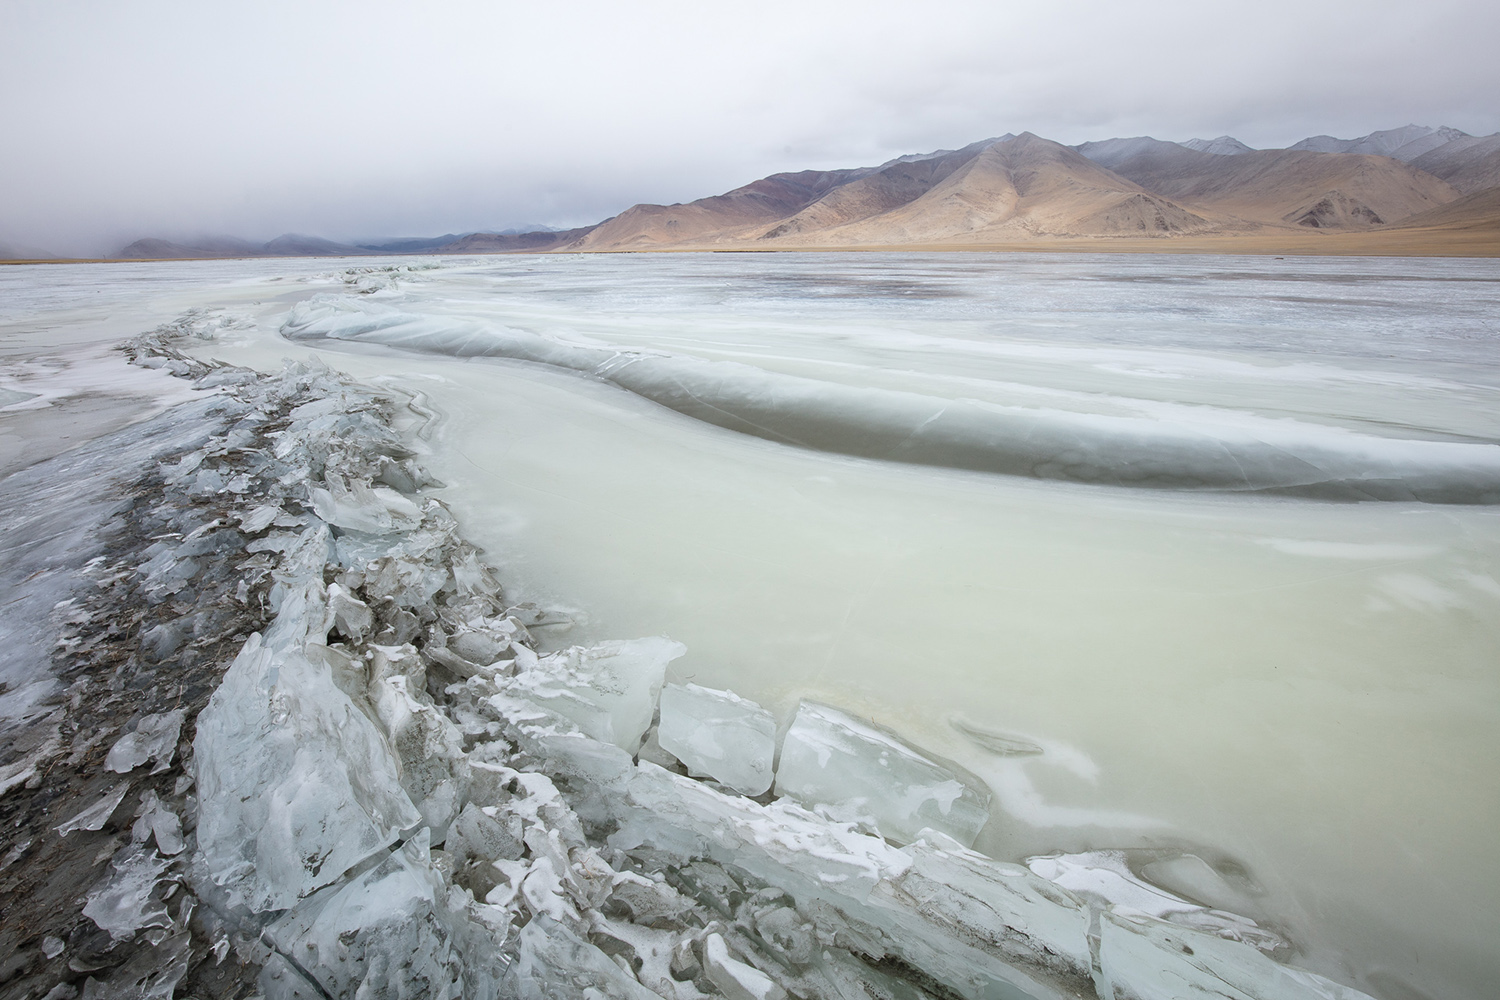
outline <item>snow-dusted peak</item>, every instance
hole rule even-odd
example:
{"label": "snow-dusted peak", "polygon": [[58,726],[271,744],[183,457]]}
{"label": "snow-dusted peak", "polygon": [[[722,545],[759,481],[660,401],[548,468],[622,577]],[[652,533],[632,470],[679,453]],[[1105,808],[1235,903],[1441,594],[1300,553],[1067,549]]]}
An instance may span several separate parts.
{"label": "snow-dusted peak", "polygon": [[1439,128],[1411,124],[1398,128],[1373,132],[1365,136],[1346,140],[1327,135],[1309,137],[1289,147],[1294,150],[1381,155],[1388,156],[1407,162],[1455,140],[1471,138],[1467,133],[1445,126]]}
{"label": "snow-dusted peak", "polygon": [[1088,142],[1071,147],[1086,158],[1109,168],[1140,155],[1170,151],[1179,151],[1185,147],[1177,143],[1164,141],[1147,136],[1116,138]]}
{"label": "snow-dusted peak", "polygon": [[1196,138],[1179,143],[1187,149],[1219,155],[1234,155],[1253,151],[1252,147],[1229,135],[1222,135],[1216,138],[1207,140]]}

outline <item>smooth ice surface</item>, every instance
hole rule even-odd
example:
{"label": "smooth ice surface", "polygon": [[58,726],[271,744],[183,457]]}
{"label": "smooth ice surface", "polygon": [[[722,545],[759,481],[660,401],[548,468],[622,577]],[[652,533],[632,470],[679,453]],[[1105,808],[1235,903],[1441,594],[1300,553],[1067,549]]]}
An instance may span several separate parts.
{"label": "smooth ice surface", "polygon": [[145,330],[192,307],[220,304],[247,321],[200,351],[266,369],[309,356],[409,393],[429,410],[427,467],[450,487],[443,493],[517,598],[572,609],[573,630],[537,631],[547,649],[625,635],[669,635],[690,647],[666,679],[736,690],[788,721],[802,697],[838,705],[972,770],[995,790],[996,814],[976,845],[1001,859],[1169,843],[1253,884],[1267,919],[1306,949],[1308,967],[1448,998],[1487,998],[1500,970],[1492,944],[1500,935],[1500,862],[1488,841],[1500,818],[1493,762],[1500,757],[1500,528],[1494,509],[1405,503],[1329,504],[1290,499],[1097,488],[868,460],[774,444],[675,412],[609,382],[531,363],[404,352],[344,340],[288,341],[277,333],[295,304],[324,293],[347,315],[368,300],[440,325],[501,326],[572,345],[740,365],[821,382],[1035,411],[1152,420],[1163,435],[1269,432],[1274,440],[1361,442],[1389,455],[1426,456],[1500,441],[1500,383],[1494,327],[1500,284],[1494,261],[1224,258],[1165,255],[622,255],[446,260],[421,273],[347,273],[369,261],[249,261],[0,269],[5,331],[73,341],[109,329]]}
{"label": "smooth ice surface", "polygon": [[989,797],[952,769],[934,761],[907,743],[831,707],[803,701],[783,740],[776,776],[776,791],[850,822],[870,822],[885,836],[905,844],[918,839],[923,829],[934,829],[970,848],[989,816]]}
{"label": "smooth ice surface", "polygon": [[692,685],[667,684],[661,693],[658,743],[687,767],[690,774],[711,777],[745,795],[760,795],[771,787],[776,749],[776,717],[758,705],[731,693]]}

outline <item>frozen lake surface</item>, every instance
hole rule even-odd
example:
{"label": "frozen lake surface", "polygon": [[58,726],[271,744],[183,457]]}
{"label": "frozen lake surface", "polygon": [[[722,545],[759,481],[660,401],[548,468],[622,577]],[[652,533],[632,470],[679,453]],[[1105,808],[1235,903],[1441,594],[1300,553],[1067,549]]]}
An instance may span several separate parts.
{"label": "frozen lake surface", "polygon": [[262,261],[0,268],[0,321],[6,334],[121,340],[196,307],[225,309],[224,333],[198,353],[264,369],[316,354],[333,368],[423,394],[438,416],[424,461],[448,487],[442,494],[516,597],[568,610],[578,622],[558,643],[664,634],[687,645],[666,680],[729,689],[772,709],[784,730],[803,697],[865,716],[975,773],[993,792],[992,814],[975,846],[1000,860],[1115,850],[1182,896],[1249,917],[1297,945],[1299,964],[1382,997],[1484,997],[1500,973],[1500,863],[1492,847],[1500,803],[1500,273],[1492,262],[1155,256],[720,254],[494,258],[416,262],[400,271],[359,262]]}

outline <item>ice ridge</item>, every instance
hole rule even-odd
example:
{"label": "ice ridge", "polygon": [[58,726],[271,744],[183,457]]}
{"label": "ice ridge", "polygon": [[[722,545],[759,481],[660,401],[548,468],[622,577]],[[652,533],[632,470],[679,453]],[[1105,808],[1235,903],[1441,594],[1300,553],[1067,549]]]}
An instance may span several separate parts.
{"label": "ice ridge", "polygon": [[843,385],[762,370],[748,365],[566,342],[526,331],[458,318],[435,319],[401,311],[390,304],[342,296],[315,296],[293,308],[281,331],[293,340],[346,340],[461,357],[505,358],[544,364],[603,380],[698,420],[776,442],[861,457],[1097,485],[1172,490],[1260,492],[1336,500],[1375,500],[1467,504],[1500,504],[1500,444],[1383,438],[1335,428],[1265,419],[1216,428],[1204,423],[1173,423],[1144,417],[1085,414],[937,398],[911,392]]}

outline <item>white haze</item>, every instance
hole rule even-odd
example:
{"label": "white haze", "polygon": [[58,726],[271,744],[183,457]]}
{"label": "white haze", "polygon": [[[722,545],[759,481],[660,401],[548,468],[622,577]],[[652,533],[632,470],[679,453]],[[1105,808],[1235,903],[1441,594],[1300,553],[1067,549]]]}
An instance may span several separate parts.
{"label": "white haze", "polygon": [[1211,6],[1166,0],[1126,5],[1092,1],[1064,6],[1011,3],[761,3],[752,7],[679,3],[528,5],[510,3],[257,5],[10,3],[0,9],[0,186],[0,243],[68,253],[104,253],[137,236],[225,232],[262,240],[290,230],[345,239],[596,221],[639,201],[686,201],[780,170],[869,164],[905,152],[955,146],[1007,131],[1029,130],[1064,143],[1143,133],[1173,140],[1230,133],[1256,146],[1280,146],[1321,131],[1348,137],[1413,121],[1486,133],[1500,128],[1491,95],[1500,90],[1500,66],[1487,48],[1500,31],[1500,11],[1476,0],[1424,3],[1284,2]]}

